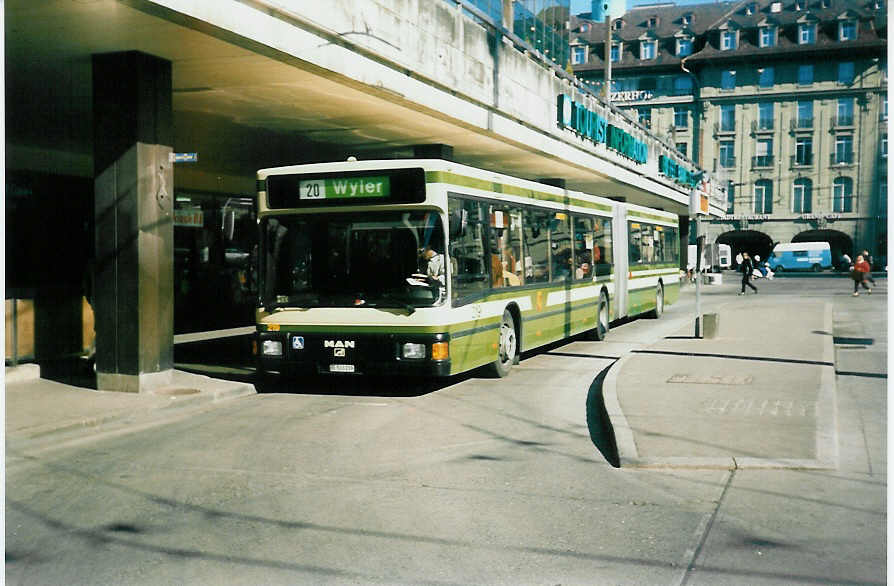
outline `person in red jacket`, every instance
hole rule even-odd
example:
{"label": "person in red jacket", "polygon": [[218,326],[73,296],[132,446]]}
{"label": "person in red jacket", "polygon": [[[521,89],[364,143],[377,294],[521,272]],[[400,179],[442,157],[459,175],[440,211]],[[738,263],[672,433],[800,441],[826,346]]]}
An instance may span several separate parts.
{"label": "person in red jacket", "polygon": [[869,275],[870,269],[869,263],[866,261],[862,255],[858,255],[852,271],[851,272],[851,276],[854,281],[854,289],[853,296],[858,296],[858,286],[861,285],[871,294],[871,289],[867,284],[867,276]]}

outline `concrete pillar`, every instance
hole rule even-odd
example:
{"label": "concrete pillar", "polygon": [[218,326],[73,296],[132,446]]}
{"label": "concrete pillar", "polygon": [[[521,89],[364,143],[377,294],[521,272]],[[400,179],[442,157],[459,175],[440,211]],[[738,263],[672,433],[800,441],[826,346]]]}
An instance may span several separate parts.
{"label": "concrete pillar", "polygon": [[138,52],[93,55],[93,90],[96,258],[95,279],[96,352],[97,386],[102,390],[145,392],[170,384],[173,372],[173,175],[169,158],[173,141],[170,62]]}

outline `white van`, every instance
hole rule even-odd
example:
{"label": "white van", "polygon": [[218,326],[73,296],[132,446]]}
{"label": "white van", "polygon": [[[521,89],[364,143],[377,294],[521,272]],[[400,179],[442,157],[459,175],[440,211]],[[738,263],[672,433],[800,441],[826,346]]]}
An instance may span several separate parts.
{"label": "white van", "polygon": [[810,270],[817,272],[833,267],[829,242],[799,242],[797,243],[781,243],[776,245],[768,261],[769,268],[775,272],[786,270]]}

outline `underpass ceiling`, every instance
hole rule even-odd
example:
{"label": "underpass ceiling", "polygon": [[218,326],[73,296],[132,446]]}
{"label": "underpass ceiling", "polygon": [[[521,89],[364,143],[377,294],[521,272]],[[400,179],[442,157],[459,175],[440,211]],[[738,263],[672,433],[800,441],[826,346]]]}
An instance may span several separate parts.
{"label": "underpass ceiling", "polygon": [[[30,152],[38,150],[75,152],[88,160],[92,155],[91,54],[138,50],[172,61],[175,151],[199,152],[199,162],[175,176],[181,187],[206,188],[213,184],[227,190],[251,189],[256,168],[344,157],[355,153],[360,158],[400,152],[415,144],[440,143],[453,145],[456,161],[528,178],[563,177],[570,188],[601,195],[626,197],[630,201],[683,213],[683,208],[665,199],[647,195],[587,170],[464,127],[461,123],[412,106],[393,91],[359,85],[340,76],[318,70],[294,58],[274,58],[193,28],[158,16],[152,4],[141,0],[7,0],[5,10],[7,145],[19,146]],[[222,177],[241,178],[240,187],[220,183]],[[28,165],[16,156],[8,157],[12,164]],[[203,177],[217,177],[217,183],[205,181]],[[92,168],[80,173],[92,176]]]}

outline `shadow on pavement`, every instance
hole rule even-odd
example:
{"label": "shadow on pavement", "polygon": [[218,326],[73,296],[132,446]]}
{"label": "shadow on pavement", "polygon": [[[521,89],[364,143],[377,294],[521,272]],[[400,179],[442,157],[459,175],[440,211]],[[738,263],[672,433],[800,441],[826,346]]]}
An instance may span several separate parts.
{"label": "shadow on pavement", "polygon": [[586,418],[591,440],[609,464],[616,468],[620,468],[620,460],[613,428],[604,404],[603,389],[603,382],[611,366],[611,364],[599,373],[592,383],[589,389],[586,402]]}

